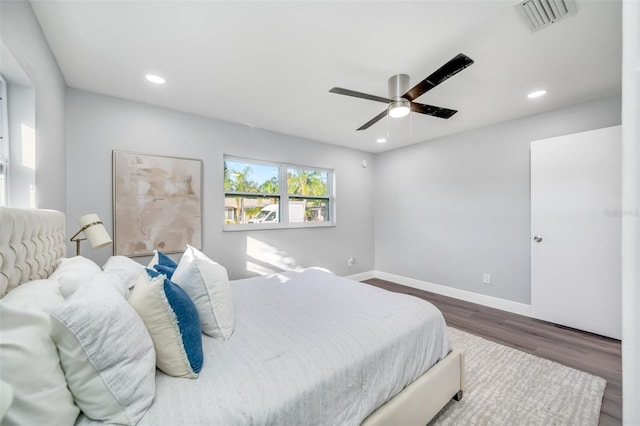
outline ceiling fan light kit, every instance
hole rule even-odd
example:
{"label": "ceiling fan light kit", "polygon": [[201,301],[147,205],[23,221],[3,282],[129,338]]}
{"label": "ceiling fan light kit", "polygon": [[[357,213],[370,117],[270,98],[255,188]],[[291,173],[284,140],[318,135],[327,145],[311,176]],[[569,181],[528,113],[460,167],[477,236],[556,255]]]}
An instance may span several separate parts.
{"label": "ceiling fan light kit", "polygon": [[410,102],[404,98],[400,100],[394,101],[389,105],[388,110],[389,116],[393,118],[399,118],[407,116],[410,112]]}
{"label": "ceiling fan light kit", "polygon": [[332,88],[329,92],[369,100],[388,104],[386,109],[356,130],[365,130],[380,120],[388,114],[391,118],[399,118],[408,115],[411,111],[440,118],[448,119],[458,111],[419,103],[413,101],[449,78],[471,65],[475,62],[465,55],[460,53],[415,86],[409,90],[409,76],[405,74],[397,74],[388,79],[389,98],[385,98],[338,87]]}

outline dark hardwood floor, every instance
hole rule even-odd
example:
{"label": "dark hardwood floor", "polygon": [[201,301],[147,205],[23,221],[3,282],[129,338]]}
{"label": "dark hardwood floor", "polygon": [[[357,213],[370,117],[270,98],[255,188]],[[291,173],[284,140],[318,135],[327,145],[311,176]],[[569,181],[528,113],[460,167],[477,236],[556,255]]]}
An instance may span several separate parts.
{"label": "dark hardwood floor", "polygon": [[607,381],[600,416],[600,426],[622,425],[622,386],[621,345],[620,341],[499,310],[412,288],[379,279],[371,279],[363,282],[385,289],[412,295],[429,301],[441,310],[448,325],[498,343],[602,377]]}

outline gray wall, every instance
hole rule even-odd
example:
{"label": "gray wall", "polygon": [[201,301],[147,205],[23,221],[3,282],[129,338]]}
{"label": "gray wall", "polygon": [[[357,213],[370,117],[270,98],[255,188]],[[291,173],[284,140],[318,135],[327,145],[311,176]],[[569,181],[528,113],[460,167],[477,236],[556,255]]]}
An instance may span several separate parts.
{"label": "gray wall", "polygon": [[16,1],[0,1],[0,37],[33,83],[35,88],[36,161],[36,207],[66,211],[66,136],[65,95],[66,85],[61,72],[38,23],[30,4],[24,0]]}
{"label": "gray wall", "polygon": [[[529,159],[530,141],[621,124],[621,97],[615,96],[518,119],[380,154],[376,156],[375,261],[376,270],[437,284],[523,303],[530,303],[530,168]],[[489,286],[481,282],[483,272],[490,272],[492,281]]]}
{"label": "gray wall", "polygon": [[[323,266],[340,275],[348,275],[374,269],[373,203],[373,188],[374,158],[372,154],[170,110],[69,88],[67,92],[68,139],[67,146],[68,199],[67,207],[69,231],[78,227],[73,223],[79,216],[88,213],[98,213],[108,229],[112,230],[112,149],[152,154],[202,159],[204,168],[203,199],[203,251],[227,268],[232,279],[255,275],[247,270],[246,262],[255,260],[247,256],[247,244],[266,244],[284,261],[297,266]],[[222,232],[224,206],[223,191],[223,154],[334,169],[336,178],[337,226],[328,228]],[[102,264],[112,252],[112,246],[93,251],[85,242],[81,253]],[[259,264],[278,270],[265,259],[257,259]],[[354,266],[346,267],[349,256],[357,258]],[[362,168],[362,161],[366,159],[370,167]]]}

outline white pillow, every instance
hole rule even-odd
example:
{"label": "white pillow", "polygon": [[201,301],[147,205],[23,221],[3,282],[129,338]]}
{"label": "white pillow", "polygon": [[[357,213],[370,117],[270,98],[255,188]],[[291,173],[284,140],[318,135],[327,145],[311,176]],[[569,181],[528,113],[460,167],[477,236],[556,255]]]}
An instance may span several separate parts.
{"label": "white pillow", "polygon": [[89,284],[81,288],[67,301],[48,310],[52,318],[51,335],[57,346],[67,382],[77,404],[88,418],[105,422],[135,425],[149,408],[155,395],[155,351],[150,337],[141,319],[127,302],[112,286]]}
{"label": "white pillow", "polygon": [[60,290],[60,285],[58,281],[54,279],[38,279],[20,285],[9,292],[1,300],[5,303],[9,303],[16,306],[35,309],[40,311],[45,308],[65,302]]}
{"label": "white pillow", "polygon": [[91,281],[94,276],[102,271],[99,266],[92,261],[81,256],[77,256],[70,258],[65,258],[58,260],[59,264],[54,272],[49,278],[56,279],[60,282],[60,289],[64,299],[68,298],[83,285]]}
{"label": "white pillow", "polygon": [[217,339],[226,340],[232,335],[234,328],[234,310],[227,272],[225,268],[212,260],[194,247],[187,245],[187,249],[181,259],[173,275],[172,280],[185,290],[196,306],[200,319],[202,331],[206,334]]}
{"label": "white pillow", "polygon": [[157,250],[153,250],[154,255],[147,266],[147,268],[152,269],[153,269],[153,266],[159,263],[159,255]]}
{"label": "white pillow", "polygon": [[136,281],[140,274],[144,272],[145,267],[141,264],[125,256],[111,256],[107,261],[103,267],[103,272],[111,272],[118,275],[126,283],[128,290],[134,287]]}
{"label": "white pillow", "polygon": [[171,376],[191,378],[197,378],[203,364],[202,337],[198,312],[194,304],[183,289],[168,279],[164,275],[148,269],[148,273],[142,274],[133,289],[129,302],[144,322],[153,341],[156,352],[156,363],[159,369]]}
{"label": "white pillow", "polygon": [[81,410],[74,404],[72,395],[68,388],[55,344],[50,337],[50,317],[41,309],[65,302],[58,290],[58,283],[50,280],[37,280],[20,286],[9,292],[0,302],[0,374],[2,381],[8,383],[13,389],[13,402],[3,419],[3,424],[73,424]]}

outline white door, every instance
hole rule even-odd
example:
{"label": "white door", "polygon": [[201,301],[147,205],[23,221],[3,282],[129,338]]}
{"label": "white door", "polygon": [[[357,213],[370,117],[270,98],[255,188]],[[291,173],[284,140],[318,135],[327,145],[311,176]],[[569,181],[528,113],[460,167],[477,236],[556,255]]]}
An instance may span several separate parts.
{"label": "white door", "polygon": [[618,126],[531,142],[531,276],[531,303],[534,316],[544,320],[618,339],[621,339],[621,217],[624,213],[621,209],[621,127]]}

